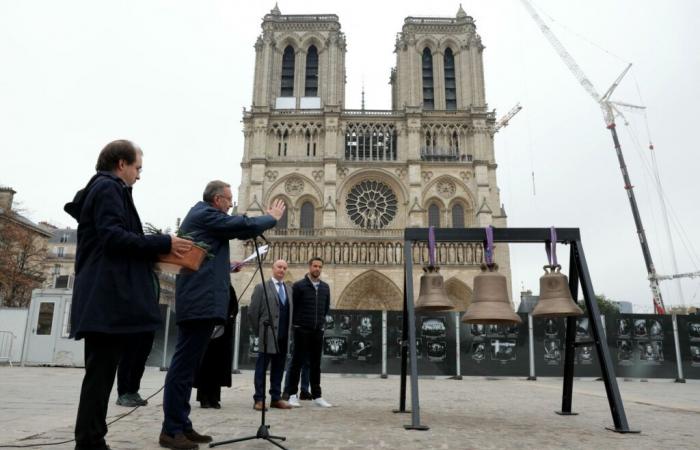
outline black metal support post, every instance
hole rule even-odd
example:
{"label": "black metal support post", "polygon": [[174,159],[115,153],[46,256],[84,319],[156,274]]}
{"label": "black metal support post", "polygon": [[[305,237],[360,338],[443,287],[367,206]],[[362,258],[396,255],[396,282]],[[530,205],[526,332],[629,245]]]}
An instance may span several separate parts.
{"label": "black metal support post", "polygon": [[621,433],[638,433],[638,430],[631,430],[628,424],[616,377],[614,373],[612,359],[607,345],[599,310],[592,285],[591,279],[581,241],[579,240],[571,243],[580,279],[580,282],[587,308],[590,326],[598,354],[598,358],[614,425],[614,428],[606,427],[610,430]]}
{"label": "black metal support post", "polygon": [[412,241],[406,241],[404,248],[405,272],[405,287],[406,309],[403,316],[407,316],[407,326],[404,326],[404,331],[407,327],[409,340],[408,345],[408,349],[410,357],[411,383],[412,420],[410,425],[404,425],[404,429],[417,430],[428,430],[429,427],[420,423],[420,413],[417,364],[416,341],[415,318],[415,314],[413,298],[413,278],[412,271],[413,267],[412,254]]}
{"label": "black metal support post", "polygon": [[406,409],[406,390],[408,350],[408,326],[407,305],[406,282],[406,269],[404,266],[404,287],[403,304],[402,325],[401,348],[401,365],[400,388],[399,408],[392,411],[395,413],[404,413],[408,412]]}
{"label": "black metal support post", "polygon": [[[564,351],[564,369],[563,382],[562,405],[561,411],[557,411],[557,414],[564,415],[576,415],[577,413],[572,412],[572,401],[574,372],[576,317],[567,317],[566,322],[566,333]],[[578,274],[577,265],[575,259],[574,247],[571,245],[569,261],[569,287],[573,299],[577,302],[578,294]]]}

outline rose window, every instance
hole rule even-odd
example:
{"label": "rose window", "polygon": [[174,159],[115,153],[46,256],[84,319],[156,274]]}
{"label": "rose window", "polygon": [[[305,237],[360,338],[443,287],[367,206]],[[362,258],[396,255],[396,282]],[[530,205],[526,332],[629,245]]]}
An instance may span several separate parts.
{"label": "rose window", "polygon": [[352,187],[347,196],[346,206],[347,214],[354,223],[364,228],[376,229],[383,228],[389,224],[394,218],[397,212],[397,201],[396,196],[392,189],[385,184],[377,181],[365,180]]}

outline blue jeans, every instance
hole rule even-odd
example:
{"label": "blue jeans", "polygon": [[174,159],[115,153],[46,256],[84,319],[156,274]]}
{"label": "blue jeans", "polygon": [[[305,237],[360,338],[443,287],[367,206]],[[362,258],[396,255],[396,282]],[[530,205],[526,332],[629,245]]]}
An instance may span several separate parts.
{"label": "blue jeans", "polygon": [[215,323],[209,319],[178,323],[178,336],[175,351],[165,379],[165,388],[163,400],[164,419],[162,427],[162,431],[171,436],[192,430],[192,424],[189,418],[191,408],[189,403],[195,373],[204,355]]}

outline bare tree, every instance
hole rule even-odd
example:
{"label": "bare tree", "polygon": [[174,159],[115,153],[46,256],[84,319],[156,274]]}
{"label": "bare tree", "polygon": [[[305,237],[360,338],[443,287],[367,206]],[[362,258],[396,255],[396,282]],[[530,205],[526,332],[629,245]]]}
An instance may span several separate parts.
{"label": "bare tree", "polygon": [[31,228],[23,225],[12,219],[13,212],[5,213],[5,217],[0,217],[0,298],[3,306],[12,307],[26,307],[30,304],[32,290],[40,287],[45,279],[44,270],[44,264],[46,256],[46,238]]}

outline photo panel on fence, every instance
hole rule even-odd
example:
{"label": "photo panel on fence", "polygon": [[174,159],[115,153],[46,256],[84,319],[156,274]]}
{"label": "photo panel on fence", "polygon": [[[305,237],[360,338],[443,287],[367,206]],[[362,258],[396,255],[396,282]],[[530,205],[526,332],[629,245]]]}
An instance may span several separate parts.
{"label": "photo panel on fence", "polygon": [[[416,313],[416,355],[419,375],[452,376],[456,375],[456,348],[455,317],[453,312],[436,312],[434,313]],[[387,373],[392,374],[401,374],[401,345],[403,325],[403,319],[402,312],[396,311],[389,311],[387,315],[387,339],[388,343],[387,356]]]}
{"label": "photo panel on fence", "polygon": [[336,373],[381,374],[382,342],[382,311],[332,310],[326,317],[321,365],[323,373]]}
{"label": "photo panel on fence", "polygon": [[[563,376],[564,360],[564,348],[566,336],[566,318],[533,318],[533,329],[535,372],[535,376]],[[601,373],[599,366],[597,352],[593,343],[576,346],[574,352],[574,377],[598,377]],[[585,316],[576,318],[576,342],[592,341],[589,318]],[[526,324],[527,317],[523,320]]]}
{"label": "photo panel on fence", "polygon": [[465,376],[528,376],[529,370],[528,327],[526,314],[518,314],[524,322],[520,324],[508,325],[482,324],[469,324],[460,322],[460,333],[461,373]]}
{"label": "photo panel on fence", "polygon": [[667,315],[621,314],[606,317],[607,342],[613,362],[616,376],[621,377],[648,378],[675,378],[677,373],[672,321],[672,317]]}
{"label": "photo panel on fence", "polygon": [[677,316],[677,321],[679,340],[680,351],[684,378],[693,379],[700,379],[700,316],[696,315],[689,315],[687,316]]}

